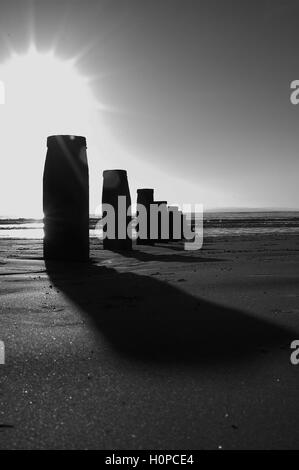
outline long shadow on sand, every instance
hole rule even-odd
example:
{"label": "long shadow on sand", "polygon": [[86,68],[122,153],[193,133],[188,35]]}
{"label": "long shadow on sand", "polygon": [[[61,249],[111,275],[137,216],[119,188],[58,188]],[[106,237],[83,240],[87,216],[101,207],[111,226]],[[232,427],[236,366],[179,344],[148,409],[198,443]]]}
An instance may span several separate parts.
{"label": "long shadow on sand", "polygon": [[173,262],[190,263],[209,262],[213,262],[226,261],[223,259],[219,259],[210,257],[196,256],[195,257],[194,252],[188,252],[181,250],[181,254],[171,253],[155,253],[146,251],[142,251],[138,249],[133,249],[135,250],[125,252],[121,251],[113,250],[114,254],[115,253],[121,254],[123,257],[133,259],[144,262],[150,262],[154,261],[163,262]]}
{"label": "long shadow on sand", "polygon": [[190,363],[213,364],[229,361],[234,362],[255,359],[267,350],[287,347],[294,336],[294,332],[244,312],[224,307],[187,294],[178,289],[152,277],[128,273],[119,273],[114,269],[98,266],[93,263],[71,264],[67,267],[61,263],[47,261],[46,266],[51,282],[81,308],[82,312],[91,320],[93,324],[118,352],[139,360],[174,362],[182,361]]}

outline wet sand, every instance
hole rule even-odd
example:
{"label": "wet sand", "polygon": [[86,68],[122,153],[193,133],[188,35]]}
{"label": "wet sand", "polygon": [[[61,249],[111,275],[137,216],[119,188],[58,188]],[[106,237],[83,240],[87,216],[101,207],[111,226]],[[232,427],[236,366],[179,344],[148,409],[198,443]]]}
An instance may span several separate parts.
{"label": "wet sand", "polygon": [[197,252],[184,252],[180,244],[138,247],[128,256],[103,250],[95,239],[92,243],[92,261],[88,264],[43,263],[41,242],[30,240],[0,240],[0,339],[6,343],[6,365],[0,365],[0,449],[7,449],[242,449],[294,449],[298,447],[299,437],[298,410],[299,367],[290,364],[290,342],[299,338],[299,241],[295,235],[268,235],[256,237],[236,237],[206,240],[204,248]]}

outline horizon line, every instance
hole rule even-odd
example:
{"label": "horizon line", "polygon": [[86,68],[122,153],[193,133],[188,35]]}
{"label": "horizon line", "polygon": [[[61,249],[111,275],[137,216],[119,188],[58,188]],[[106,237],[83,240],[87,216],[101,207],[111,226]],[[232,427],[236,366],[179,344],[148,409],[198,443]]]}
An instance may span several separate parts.
{"label": "horizon line", "polygon": [[[236,213],[247,212],[299,212],[299,208],[271,207],[256,207],[258,208],[252,207],[225,207],[217,208],[207,208],[203,213],[218,212],[232,212]],[[43,215],[36,216],[32,215],[10,215],[0,215],[0,220],[25,220],[29,219],[36,220],[43,220]],[[93,213],[89,213],[89,218],[98,218],[99,216]]]}

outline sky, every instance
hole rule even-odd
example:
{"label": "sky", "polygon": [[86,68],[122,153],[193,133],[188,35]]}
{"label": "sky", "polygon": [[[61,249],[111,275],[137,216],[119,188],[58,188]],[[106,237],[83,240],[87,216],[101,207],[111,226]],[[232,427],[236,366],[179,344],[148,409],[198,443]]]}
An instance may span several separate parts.
{"label": "sky", "polygon": [[297,47],[299,40],[299,4],[296,0],[52,0],[0,0],[0,103],[2,85],[5,89],[5,101],[0,107],[0,216],[39,216],[42,212],[42,174],[46,151],[46,136],[52,133],[87,135],[90,176],[90,212],[95,213],[101,199],[103,169],[127,168],[132,200],[136,199],[136,188],[154,187],[156,199],[182,204],[203,204],[205,209],[234,208],[242,209],[251,208],[299,209],[299,132],[299,108],[290,103],[290,83],[299,78],[299,58]]}

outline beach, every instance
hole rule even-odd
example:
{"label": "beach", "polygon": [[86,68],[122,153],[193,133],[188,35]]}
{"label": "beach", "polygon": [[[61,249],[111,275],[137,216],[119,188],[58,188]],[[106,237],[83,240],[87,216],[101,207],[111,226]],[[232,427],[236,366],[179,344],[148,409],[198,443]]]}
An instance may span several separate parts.
{"label": "beach", "polygon": [[11,449],[295,449],[299,442],[298,403],[299,366],[290,364],[291,342],[299,338],[299,244],[298,233],[279,233],[205,238],[203,249],[186,253],[181,242],[149,247],[134,246],[132,253],[114,253],[104,249],[97,239],[91,239],[91,263],[45,263],[42,256],[42,239],[0,239],[0,271],[1,293],[0,316],[0,340],[5,343],[5,365],[0,365],[0,449]]}

